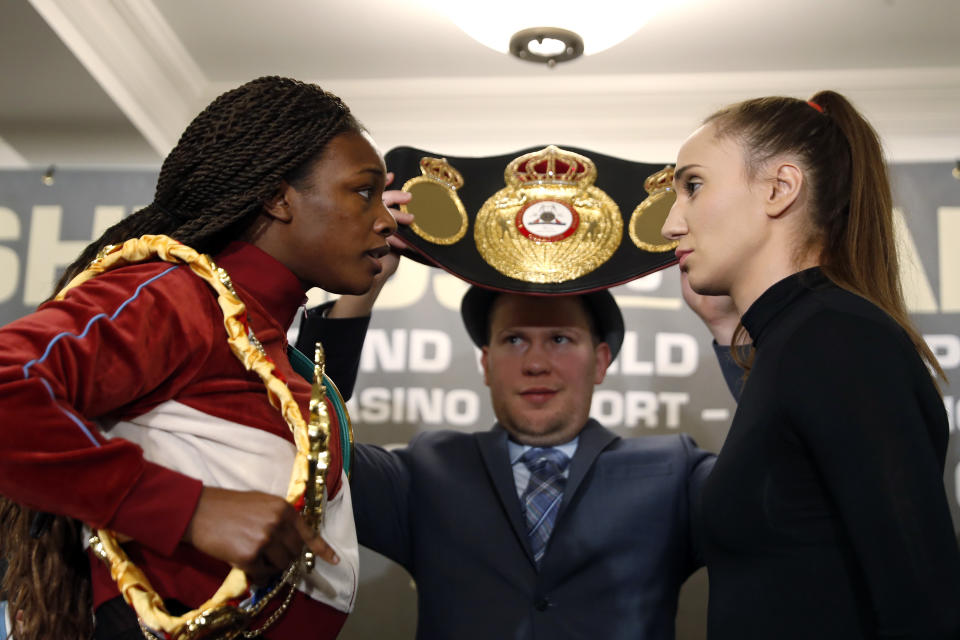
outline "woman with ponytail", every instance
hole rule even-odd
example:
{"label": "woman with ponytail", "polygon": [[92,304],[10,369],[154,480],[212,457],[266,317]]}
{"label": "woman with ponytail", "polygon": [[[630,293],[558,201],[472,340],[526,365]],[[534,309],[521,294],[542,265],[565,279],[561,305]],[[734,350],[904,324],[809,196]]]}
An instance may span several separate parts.
{"label": "woman with ponytail", "polygon": [[[381,157],[342,100],[318,87],[284,78],[265,76],[219,96],[192,121],[162,165],[153,203],[104,232],[67,268],[56,296],[30,315],[0,329],[0,477],[0,550],[7,564],[0,595],[8,599],[16,640],[231,637],[242,632],[267,638],[334,638],[353,605],[357,579],[357,547],[344,459],[347,444],[333,428],[313,472],[306,421],[310,418],[311,383],[296,374],[287,353],[286,331],[310,286],[336,293],[361,294],[373,285],[396,224],[382,200],[387,174]],[[87,553],[79,547],[91,529],[101,534]]]}
{"label": "woman with ponytail", "polygon": [[960,560],[943,483],[949,424],[935,378],[944,372],[908,318],[900,285],[889,182],[878,137],[866,120],[838,93],[824,90],[807,101],[782,97],[748,100],[715,113],[681,146],[675,172],[676,202],[664,226],[664,236],[675,240],[688,301],[696,295],[729,296],[728,304],[712,303],[708,325],[730,327],[717,308],[740,316],[736,336],[716,336],[721,344],[753,343],[738,408],[715,468],[702,490],[703,543],[710,584],[708,631],[710,640],[765,638],[960,638]]}

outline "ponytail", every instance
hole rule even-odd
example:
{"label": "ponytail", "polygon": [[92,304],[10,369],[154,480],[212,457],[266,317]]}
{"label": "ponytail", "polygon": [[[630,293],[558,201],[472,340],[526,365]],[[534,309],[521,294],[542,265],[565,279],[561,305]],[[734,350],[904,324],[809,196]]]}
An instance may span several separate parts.
{"label": "ponytail", "polygon": [[[909,319],[900,281],[899,261],[894,231],[891,189],[879,137],[871,126],[844,96],[833,91],[820,91],[807,101],[784,97],[759,98],[732,105],[710,116],[706,121],[714,123],[719,136],[730,136],[740,141],[745,151],[748,175],[753,176],[768,160],[783,154],[794,155],[800,160],[810,192],[811,232],[809,242],[820,247],[820,266],[825,275],[839,286],[868,300],[883,310],[901,326],[926,364],[943,380],[945,375],[935,356]],[[734,359],[749,372],[750,362],[735,350]],[[739,326],[737,336],[744,335]]]}
{"label": "ponytail", "polygon": [[[834,91],[820,91],[810,101],[821,106],[825,114],[843,134],[849,147],[848,202],[844,216],[824,216],[819,225],[826,231],[821,258],[821,268],[828,277],[840,286],[867,299],[882,309],[901,326],[922,358],[938,377],[945,380],[946,376],[938,361],[909,318],[900,280],[900,259],[896,244],[892,197],[888,173],[879,137],[874,129],[846,98]],[[822,176],[820,180],[829,180],[829,176]]]}

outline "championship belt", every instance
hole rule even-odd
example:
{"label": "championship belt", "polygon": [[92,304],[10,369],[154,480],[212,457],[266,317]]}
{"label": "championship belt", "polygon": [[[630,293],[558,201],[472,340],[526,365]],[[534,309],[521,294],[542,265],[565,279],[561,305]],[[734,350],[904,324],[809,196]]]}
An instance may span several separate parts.
{"label": "championship belt", "polygon": [[618,285],[674,264],[676,242],[666,240],[659,232],[676,197],[672,187],[673,168],[629,161],[581,149],[550,146],[500,156],[482,157],[452,157],[409,147],[397,147],[386,154],[386,164],[403,190],[412,194],[412,200],[401,208],[415,215],[414,223],[397,232],[410,248],[409,256],[443,268],[467,282],[493,290],[540,294],[584,293]]}
{"label": "championship belt", "polygon": [[[299,367],[301,375],[312,381],[309,423],[305,421],[289,388],[280,375],[275,375],[275,365],[257,339],[247,318],[245,305],[237,294],[227,273],[206,256],[166,236],[148,236],[105,247],[87,269],[74,278],[55,298],[62,299],[68,290],[107,270],[151,259],[183,264],[213,288],[224,316],[225,336],[231,350],[246,369],[256,372],[264,383],[269,401],[281,414],[292,432],[297,450],[285,499],[299,510],[313,529],[319,531],[323,519],[325,502],[325,477],[329,462],[330,417],[327,407],[329,394],[339,427],[349,433],[349,419],[338,392],[325,373],[322,347],[317,343],[312,371]],[[303,573],[312,569],[316,560],[307,548],[273,584],[255,590],[251,589],[243,572],[233,567],[219,589],[197,609],[178,616],[171,615],[144,573],[127,556],[113,532],[100,529],[90,540],[91,550],[107,564],[122,596],[135,611],[143,633],[148,638],[170,640],[227,639],[258,636],[284,615]],[[277,597],[282,597],[281,605],[254,629],[249,629],[268,604]]]}

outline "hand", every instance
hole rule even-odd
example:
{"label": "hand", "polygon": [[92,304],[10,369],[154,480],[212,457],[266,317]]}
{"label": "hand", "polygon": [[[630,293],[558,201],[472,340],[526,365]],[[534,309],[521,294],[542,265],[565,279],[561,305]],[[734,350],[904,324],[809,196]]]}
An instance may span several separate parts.
{"label": "hand", "polygon": [[[384,205],[387,207],[399,225],[408,225],[412,223],[414,219],[413,214],[404,212],[398,208],[398,206],[408,204],[412,198],[412,194],[398,189],[384,190],[382,197]],[[406,245],[394,236],[390,236],[387,240],[390,245],[396,249],[403,249]],[[393,182],[395,178],[395,174],[391,172],[387,172],[385,185],[390,186]]]}
{"label": "hand", "polygon": [[204,486],[194,514],[182,539],[204,553],[243,570],[252,584],[265,584],[288,568],[300,555],[305,545],[318,557],[331,564],[336,564],[340,561],[333,549],[315,532],[311,529],[291,505],[279,497],[255,491],[238,491]]}
{"label": "hand", "polygon": [[[382,270],[374,279],[373,285],[366,293],[359,295],[342,295],[327,312],[327,318],[342,318],[361,317],[370,315],[375,302],[387,280],[396,272],[401,257],[399,252],[406,247],[405,243],[395,235],[387,237],[387,242],[391,247],[392,251],[381,259]],[[394,189],[384,191],[382,196],[383,202],[399,225],[410,225],[414,219],[413,214],[401,211],[397,205],[408,204],[413,196],[409,193]],[[390,185],[393,181],[395,176],[391,171],[386,178],[386,185]]]}
{"label": "hand", "polygon": [[[413,214],[399,210],[398,205],[408,204],[412,198],[412,194],[396,189],[383,191],[383,202],[399,225],[410,225],[414,219]],[[380,281],[378,291],[396,270],[399,263],[400,256],[399,251],[406,248],[406,244],[395,235],[387,237],[387,242],[394,250],[382,260],[383,270],[376,278]],[[386,186],[391,185],[396,175],[391,172],[386,176]]]}
{"label": "hand", "polygon": [[681,288],[683,299],[705,324],[719,345],[727,346],[731,345],[734,332],[739,323],[740,316],[730,296],[722,295],[704,295],[696,293],[690,286],[687,273],[681,271]]}

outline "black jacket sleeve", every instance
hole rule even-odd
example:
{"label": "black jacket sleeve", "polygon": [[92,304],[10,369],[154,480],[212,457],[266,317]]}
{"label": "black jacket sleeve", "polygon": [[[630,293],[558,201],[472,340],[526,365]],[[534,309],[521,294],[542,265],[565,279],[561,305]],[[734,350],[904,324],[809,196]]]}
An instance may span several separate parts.
{"label": "black jacket sleeve", "polygon": [[370,320],[370,316],[351,318],[327,318],[324,314],[334,303],[329,302],[306,310],[302,319],[295,347],[312,360],[316,342],[322,342],[326,355],[326,373],[335,383],[345,401],[351,398],[358,372],[362,347]]}

